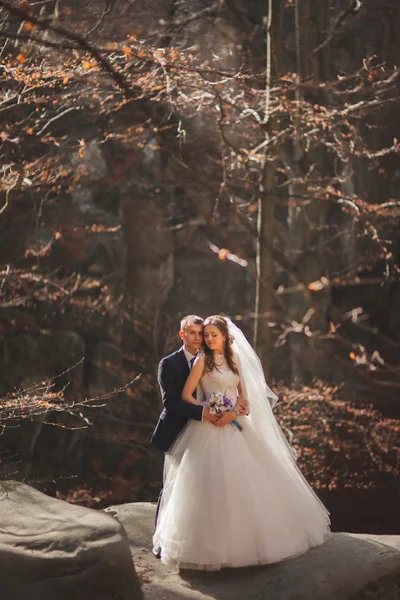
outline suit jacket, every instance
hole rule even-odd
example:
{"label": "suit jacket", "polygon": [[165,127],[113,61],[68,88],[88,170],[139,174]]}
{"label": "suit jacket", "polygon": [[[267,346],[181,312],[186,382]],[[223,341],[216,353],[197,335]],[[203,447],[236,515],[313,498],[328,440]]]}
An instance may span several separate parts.
{"label": "suit jacket", "polygon": [[158,448],[166,452],[186,424],[189,418],[201,421],[203,408],[202,406],[191,404],[181,399],[181,395],[184,385],[189,374],[189,367],[182,347],[177,351],[161,360],[158,371],[158,382],[160,387],[164,408],[161,414],[151,439],[151,443]]}

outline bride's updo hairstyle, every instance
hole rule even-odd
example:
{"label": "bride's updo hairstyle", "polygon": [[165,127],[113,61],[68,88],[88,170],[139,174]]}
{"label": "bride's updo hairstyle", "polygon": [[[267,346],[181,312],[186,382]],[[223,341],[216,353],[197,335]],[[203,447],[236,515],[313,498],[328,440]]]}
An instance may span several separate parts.
{"label": "bride's updo hairstyle", "polygon": [[[206,318],[203,324],[204,328],[211,325],[217,327],[225,338],[224,345],[224,357],[229,367],[233,373],[238,374],[238,370],[233,358],[232,346],[233,340],[229,333],[227,321],[221,315],[215,315]],[[211,372],[214,368],[218,369],[218,367],[215,363],[214,354],[205,342],[203,337],[202,351],[203,350],[205,357],[205,372]]]}

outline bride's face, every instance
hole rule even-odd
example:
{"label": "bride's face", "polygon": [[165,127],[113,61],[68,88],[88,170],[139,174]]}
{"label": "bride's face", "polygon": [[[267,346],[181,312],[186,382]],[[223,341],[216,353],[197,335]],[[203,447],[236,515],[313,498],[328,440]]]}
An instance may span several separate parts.
{"label": "bride's face", "polygon": [[223,354],[223,350],[224,346],[225,338],[217,326],[211,325],[207,325],[204,329],[204,340],[207,346],[214,352]]}

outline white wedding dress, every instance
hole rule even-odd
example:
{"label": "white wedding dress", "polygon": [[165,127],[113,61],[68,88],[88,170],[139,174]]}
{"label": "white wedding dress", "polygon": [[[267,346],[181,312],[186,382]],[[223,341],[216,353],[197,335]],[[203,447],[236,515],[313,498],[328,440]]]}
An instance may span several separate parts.
{"label": "white wedding dress", "polygon": [[[162,563],[183,568],[214,570],[224,567],[238,567],[277,562],[303,553],[313,547],[320,545],[330,537],[328,512],[302,475],[292,457],[282,462],[268,440],[262,438],[249,417],[238,417],[242,432],[229,425],[217,427],[205,421],[189,421],[165,456],[164,486],[157,527],[153,540],[155,545],[162,548]],[[223,361],[222,366],[203,376],[199,384],[205,402],[211,392],[222,392],[236,404],[238,378]]]}

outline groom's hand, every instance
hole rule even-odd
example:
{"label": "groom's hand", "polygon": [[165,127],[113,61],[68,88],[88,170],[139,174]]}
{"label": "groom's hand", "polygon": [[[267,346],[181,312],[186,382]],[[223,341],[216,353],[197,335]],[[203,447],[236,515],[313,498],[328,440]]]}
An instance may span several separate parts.
{"label": "groom's hand", "polygon": [[203,410],[203,415],[202,419],[207,421],[212,424],[216,425],[219,420],[220,420],[222,415],[211,415],[208,408],[206,406]]}

